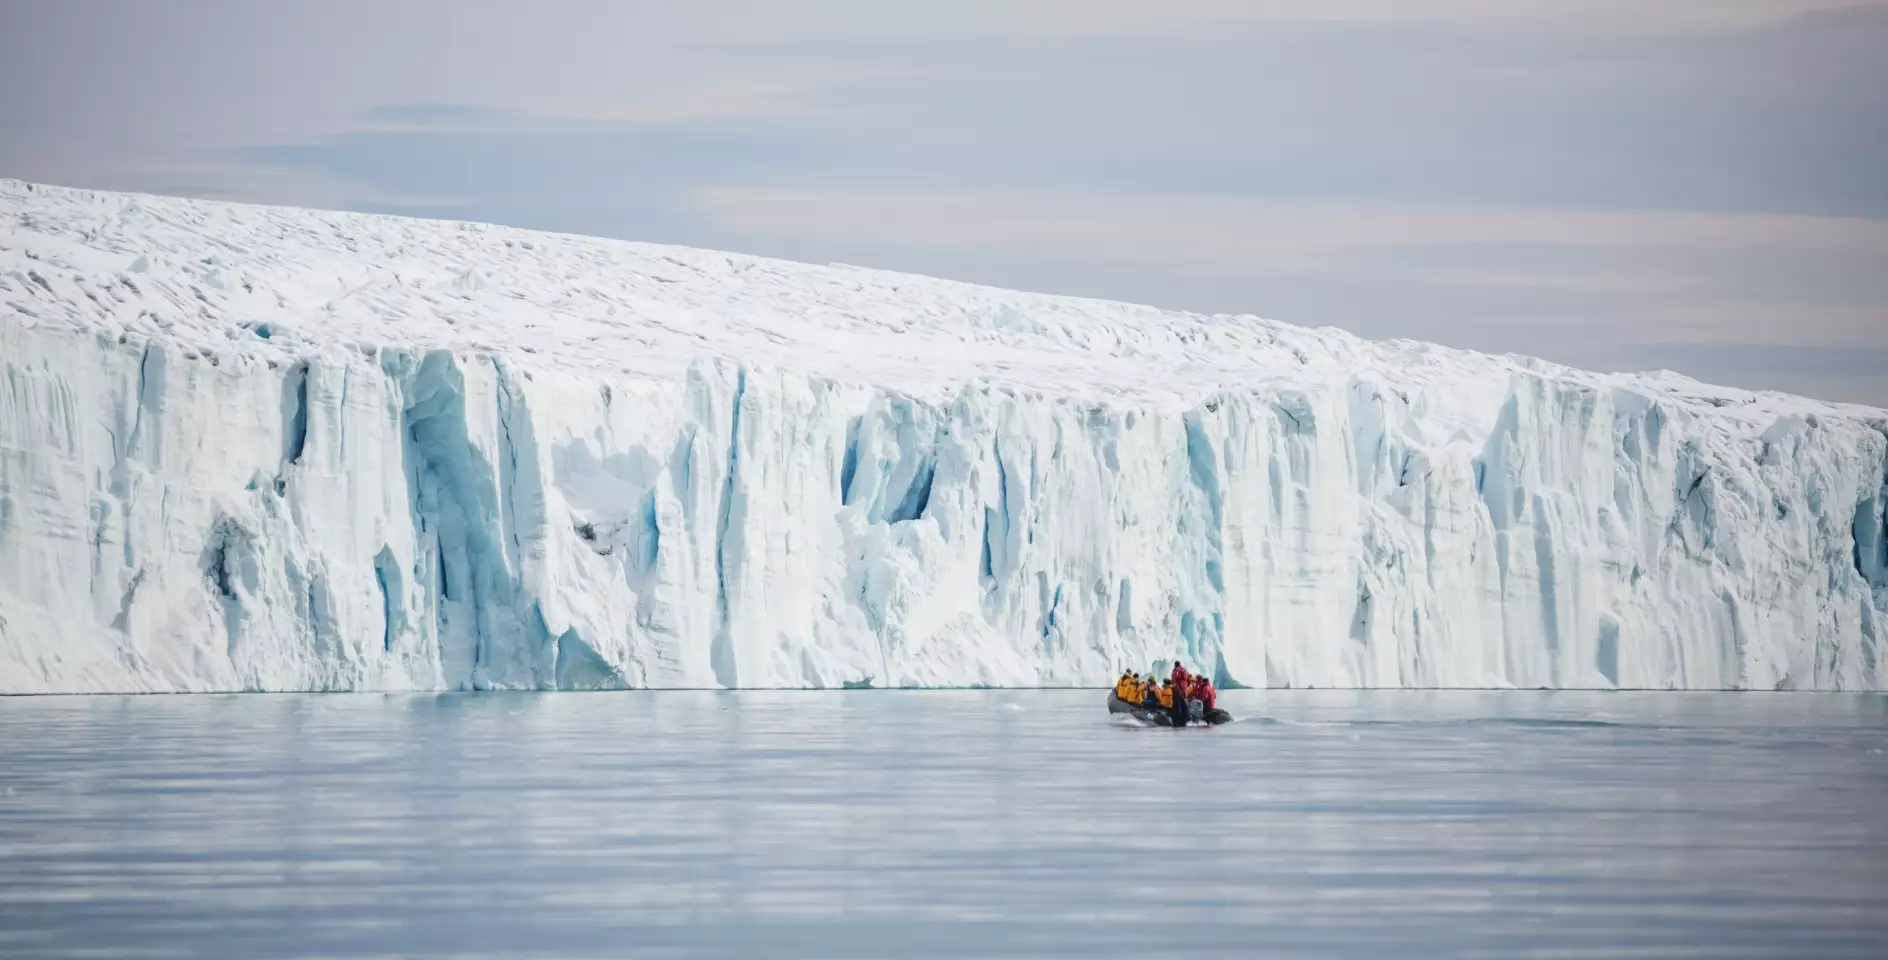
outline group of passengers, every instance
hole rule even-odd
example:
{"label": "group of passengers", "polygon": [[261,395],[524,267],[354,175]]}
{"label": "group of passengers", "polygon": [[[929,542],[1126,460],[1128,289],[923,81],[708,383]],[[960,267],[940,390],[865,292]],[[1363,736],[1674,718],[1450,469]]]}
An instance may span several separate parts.
{"label": "group of passengers", "polygon": [[1134,671],[1125,672],[1117,682],[1114,695],[1124,702],[1148,709],[1159,709],[1170,713],[1183,724],[1189,713],[1187,700],[1200,701],[1204,712],[1214,710],[1215,692],[1211,681],[1203,675],[1191,675],[1177,659],[1170,674],[1156,683],[1152,672],[1145,678]]}

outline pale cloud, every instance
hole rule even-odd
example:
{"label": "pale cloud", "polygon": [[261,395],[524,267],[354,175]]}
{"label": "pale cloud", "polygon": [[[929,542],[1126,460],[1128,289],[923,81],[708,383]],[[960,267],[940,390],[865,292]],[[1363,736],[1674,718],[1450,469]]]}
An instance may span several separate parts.
{"label": "pale cloud", "polygon": [[806,117],[818,113],[821,92],[911,72],[893,58],[821,57],[755,59],[756,50],[806,44],[865,50],[1064,37],[1149,37],[1273,23],[1440,24],[1591,29],[1604,33],[1718,33],[1770,26],[1795,14],[1888,7],[1888,0],[1700,0],[1643,4],[1632,0],[1263,0],[985,0],[973,3],[889,3],[849,0],[785,4],[763,0],[694,5],[638,0],[463,0],[389,3],[382,0],[194,0],[182,5],[135,0],[0,0],[7,23],[26,27],[0,32],[0,86],[21,95],[0,106],[0,120],[33,131],[108,126],[132,139],[230,146],[357,129],[358,117],[388,103],[467,103],[572,120],[623,121]]}
{"label": "pale cloud", "polygon": [[1681,293],[1699,288],[1700,284],[1696,278],[1667,272],[1633,272],[1616,269],[1597,269],[1576,265],[1562,269],[1431,269],[1409,268],[1406,272],[1413,276],[1419,273],[1433,283],[1467,287],[1508,288],[1540,292],[1624,294],[1633,295]]}
{"label": "pale cloud", "polygon": [[860,2],[832,4],[797,16],[784,5],[749,0],[709,9],[676,4],[598,0],[383,2],[376,0],[195,0],[185,5],[129,0],[6,0],[8,22],[31,27],[0,32],[0,88],[29,95],[0,104],[0,118],[29,131],[111,128],[132,139],[234,146],[358,129],[357,118],[388,103],[464,103],[573,120],[632,121],[799,115],[805,94],[839,81],[867,78],[887,68],[834,62],[756,63],[736,49],[742,44],[789,39],[842,39],[896,19],[850,16],[877,5]]}
{"label": "pale cloud", "polygon": [[1429,23],[1439,22],[1506,23],[1634,33],[1711,33],[1748,29],[1819,11],[1883,5],[1883,0],[1715,0],[1699,3],[1628,0],[1323,0],[1314,4],[1295,0],[1164,0],[1155,4],[1138,0],[981,0],[976,8],[996,28],[1023,33],[1078,35],[1131,35],[1194,30],[1229,24],[1274,22]]}
{"label": "pale cloud", "polygon": [[[1637,324],[1660,343],[1676,346],[1721,343],[1774,344],[1837,349],[1865,346],[1888,351],[1888,304],[1772,304],[1737,301],[1700,301],[1642,309],[1633,315]],[[1888,365],[1876,365],[1874,370],[1888,369]]]}
{"label": "pale cloud", "polygon": [[1224,269],[1329,270],[1341,265],[1342,256],[1360,251],[1442,245],[1497,244],[1564,245],[1632,250],[1671,248],[1866,256],[1888,264],[1888,221],[1848,218],[1642,210],[1286,201],[1249,197],[1003,192],[897,193],[709,188],[697,200],[722,229],[789,235],[812,240],[970,246],[1025,252],[1052,248],[1062,255],[1117,261],[1163,259]]}

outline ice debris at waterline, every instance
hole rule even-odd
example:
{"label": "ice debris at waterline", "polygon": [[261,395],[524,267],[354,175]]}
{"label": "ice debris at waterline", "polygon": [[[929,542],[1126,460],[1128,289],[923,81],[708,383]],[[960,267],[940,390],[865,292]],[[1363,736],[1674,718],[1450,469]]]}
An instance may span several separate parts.
{"label": "ice debris at waterline", "polygon": [[1097,685],[1174,655],[1214,671],[1223,685],[1881,688],[1888,598],[1888,415],[1876,410],[1705,386],[1671,374],[1613,375],[1263,321],[1003,291],[912,276],[466,224],[79,191],[0,180],[0,691],[98,691],[840,686]]}

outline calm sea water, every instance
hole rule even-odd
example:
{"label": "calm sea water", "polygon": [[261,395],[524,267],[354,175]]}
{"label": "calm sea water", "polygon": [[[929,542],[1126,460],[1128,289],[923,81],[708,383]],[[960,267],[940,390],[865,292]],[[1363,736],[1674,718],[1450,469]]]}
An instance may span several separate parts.
{"label": "calm sea water", "polygon": [[1224,698],[1242,722],[1212,730],[1137,729],[1108,719],[1100,693],[687,693],[0,699],[0,957],[961,957],[1888,956],[1888,697],[1788,694],[1241,692]]}

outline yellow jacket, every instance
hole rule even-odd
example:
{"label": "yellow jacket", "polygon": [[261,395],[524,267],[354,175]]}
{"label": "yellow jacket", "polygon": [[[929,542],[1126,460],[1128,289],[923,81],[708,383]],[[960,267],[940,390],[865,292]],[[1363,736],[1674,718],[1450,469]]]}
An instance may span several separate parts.
{"label": "yellow jacket", "polygon": [[1158,695],[1158,699],[1161,706],[1167,709],[1171,709],[1173,705],[1173,688],[1168,685],[1164,685],[1159,688]]}

